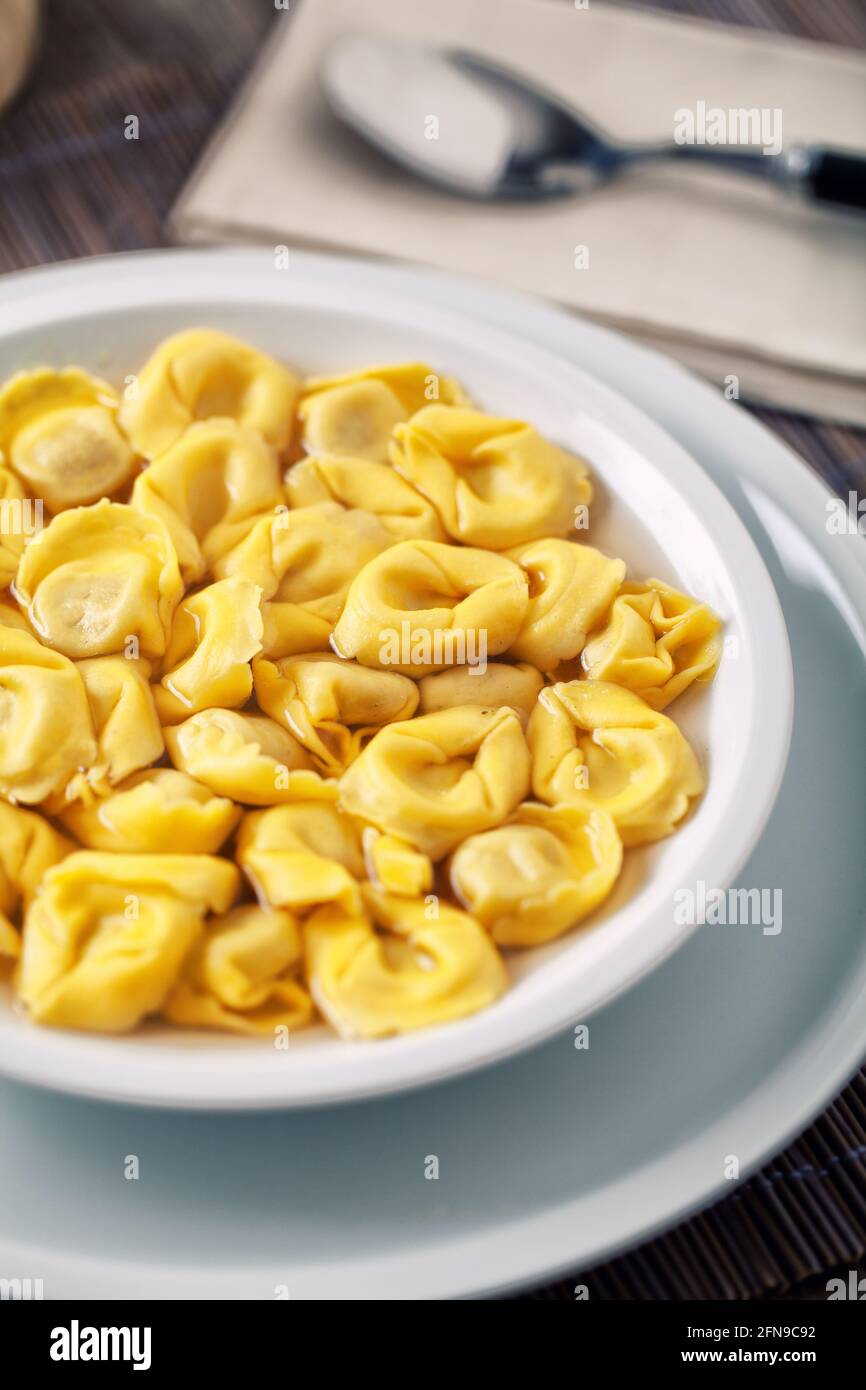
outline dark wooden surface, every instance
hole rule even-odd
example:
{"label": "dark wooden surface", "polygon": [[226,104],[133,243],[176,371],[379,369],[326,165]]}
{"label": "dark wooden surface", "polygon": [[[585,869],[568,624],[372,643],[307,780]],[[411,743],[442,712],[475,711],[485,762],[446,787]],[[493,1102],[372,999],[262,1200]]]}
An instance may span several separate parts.
{"label": "dark wooden surface", "polygon": [[[29,85],[0,121],[0,272],[85,255],[161,245],[166,214],[276,17],[272,0],[146,0],[48,0],[42,49]],[[587,1284],[592,1299],[823,1298],[828,1277],[860,1265],[866,1255],[866,1075],[863,1071],[808,1132],[757,1175],[708,1211],[619,1259],[526,1296],[535,1299],[571,1300],[575,1283]],[[866,48],[866,0],[638,0],[640,8],[697,16],[859,48]],[[853,490],[866,497],[866,434],[795,415],[755,409],[754,414],[799,452],[841,497]],[[128,114],[146,115],[138,143],[123,140],[123,119]]]}

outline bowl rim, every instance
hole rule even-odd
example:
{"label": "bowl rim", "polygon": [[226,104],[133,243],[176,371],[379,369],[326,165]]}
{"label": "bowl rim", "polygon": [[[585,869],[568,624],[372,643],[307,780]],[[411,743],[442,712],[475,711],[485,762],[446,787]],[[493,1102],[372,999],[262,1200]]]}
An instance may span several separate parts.
{"label": "bowl rim", "polygon": [[[18,272],[0,281],[4,318],[0,340],[23,330],[107,311],[133,312],[137,304],[170,307],[214,300],[251,309],[266,290],[268,303],[310,308],[328,301],[346,311],[347,279],[352,287],[350,312],[374,314],[376,320],[404,324],[413,309],[447,335],[460,323],[480,340],[529,357],[555,380],[569,382],[584,398],[615,409],[624,438],[665,472],[693,513],[712,512],[714,532],[736,556],[736,574],[726,565],[735,588],[749,595],[750,634],[762,663],[773,672],[773,700],[757,699],[743,760],[762,769],[760,789],[753,781],[739,787],[727,813],[731,833],[712,835],[711,870],[702,876],[714,886],[726,887],[748,858],[772,811],[786,766],[793,719],[793,674],[784,616],[766,567],[745,527],[721,491],[682,446],[624,396],[547,348],[496,329],[470,312],[434,309],[422,298],[412,299],[388,282],[390,267],[351,257],[295,253],[292,275],[274,280],[272,251],[242,247],[124,253]],[[697,927],[676,921],[645,932],[635,952],[613,980],[603,981],[604,952],[586,973],[597,982],[588,999],[574,1001],[567,982],[545,994],[545,1010],[530,1002],[510,1018],[504,1038],[494,1008],[458,1022],[376,1042],[302,1051],[304,1067],[268,1066],[262,1049],[200,1047],[185,1052],[183,1067],[159,1044],[138,1034],[137,1045],[150,1049],[143,1061],[119,1039],[0,1023],[0,1073],[20,1081],[94,1098],[166,1108],[231,1109],[278,1109],[355,1100],[421,1086],[484,1067],[533,1046],[594,1013],[663,962]],[[706,851],[689,866],[688,880],[700,877]]]}

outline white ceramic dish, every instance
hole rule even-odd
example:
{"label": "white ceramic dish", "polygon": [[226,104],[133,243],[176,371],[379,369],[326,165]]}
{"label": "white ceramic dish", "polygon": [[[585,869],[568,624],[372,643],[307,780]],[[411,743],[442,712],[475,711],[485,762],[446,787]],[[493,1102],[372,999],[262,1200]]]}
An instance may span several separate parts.
{"label": "white ceramic dish", "polygon": [[543,949],[511,956],[513,987],[494,1007],[458,1024],[370,1044],[346,1044],[319,1028],[299,1033],[287,1053],[246,1040],[152,1027],[130,1038],[108,1039],[35,1028],[4,999],[0,1008],[0,1070],[18,1079],[97,1097],[158,1105],[215,1108],[286,1107],[361,1097],[440,1079],[508,1056],[587,1016],[652,970],[695,930],[674,917],[674,893],[693,884],[727,887],[753,847],[773,806],[785,765],[791,726],[792,679],[785,625],[771,581],[748,534],[722,495],[685,451],[634,406],[562,358],[456,311],[388,292],[367,263],[296,258],[291,273],[276,271],[270,252],[165,252],[84,262],[8,277],[0,287],[0,376],[40,362],[83,364],[120,382],[140,365],[157,339],[184,326],[207,324],[224,328],[312,372],[334,371],[364,362],[422,358],[458,376],[485,409],[531,420],[550,436],[587,457],[601,489],[587,539],[627,557],[633,575],[657,573],[709,601],[726,620],[726,656],[713,686],[682,698],[672,711],[696,747],[709,775],[709,788],[686,825],[670,840],[630,855],[618,890],[591,926]]}
{"label": "white ceramic dish", "polygon": [[[707,467],[758,543],[784,607],[797,675],[794,739],[781,793],[764,833],[736,883],[783,893],[784,930],[772,937],[755,928],[701,928],[659,969],[592,1019],[590,1049],[576,1052],[570,1031],[484,1072],[365,1104],[240,1118],[100,1105],[0,1081],[0,1275],[43,1278],[45,1299],[272,1299],[279,1284],[296,1300],[455,1298],[583,1271],[730,1190],[722,1160],[736,1152],[743,1178],[785,1144],[837,1093],[866,1053],[866,857],[861,853],[866,745],[861,733],[866,687],[866,547],[857,535],[827,535],[828,491],[776,436],[673,363],[605,330],[517,295],[411,270],[380,266],[370,273],[384,291],[457,308],[483,323],[529,337],[629,393]],[[142,1181],[131,1185],[118,1176],[129,1152],[140,1157]],[[800,1179],[819,1201],[824,1178],[820,1168]],[[863,1161],[856,1149],[833,1156],[837,1172]],[[425,1181],[426,1154],[440,1156],[439,1181]],[[332,266],[333,283],[351,282],[351,268]]]}

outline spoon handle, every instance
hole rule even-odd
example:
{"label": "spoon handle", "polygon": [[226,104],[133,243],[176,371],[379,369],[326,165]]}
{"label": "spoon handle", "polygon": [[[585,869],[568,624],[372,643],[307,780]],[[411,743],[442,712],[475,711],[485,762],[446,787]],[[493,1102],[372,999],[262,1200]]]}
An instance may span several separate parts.
{"label": "spoon handle", "polygon": [[866,156],[843,150],[836,150],[824,147],[811,147],[802,151],[804,168],[800,178],[805,189],[814,200],[866,211]]}

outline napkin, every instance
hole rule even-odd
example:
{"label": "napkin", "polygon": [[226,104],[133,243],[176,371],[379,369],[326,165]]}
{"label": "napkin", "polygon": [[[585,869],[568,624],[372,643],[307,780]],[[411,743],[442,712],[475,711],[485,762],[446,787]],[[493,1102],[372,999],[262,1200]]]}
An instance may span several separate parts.
{"label": "napkin", "polygon": [[866,426],[866,217],[809,206],[755,180],[707,167],[660,165],[627,174],[583,197],[536,204],[487,203],[462,199],[427,186],[375,152],[331,115],[318,84],[317,65],[336,35],[364,30],[473,49],[528,75],[583,111],[599,127],[622,141],[671,141],[679,112],[739,108],[777,111],[784,143],[813,142],[856,148],[866,128],[866,60],[840,48],[694,20],[677,20],[583,0],[364,0],[303,0],[297,12],[280,10],[265,51],[173,210],[170,226],[178,240],[218,242],[253,239],[291,247],[322,247],[412,260],[538,293],[656,345],[737,398]]}

